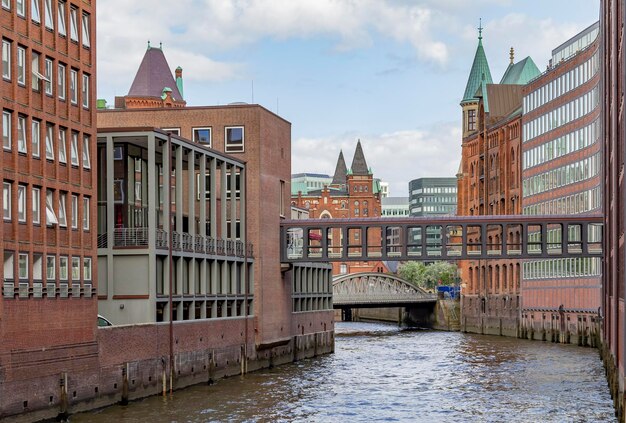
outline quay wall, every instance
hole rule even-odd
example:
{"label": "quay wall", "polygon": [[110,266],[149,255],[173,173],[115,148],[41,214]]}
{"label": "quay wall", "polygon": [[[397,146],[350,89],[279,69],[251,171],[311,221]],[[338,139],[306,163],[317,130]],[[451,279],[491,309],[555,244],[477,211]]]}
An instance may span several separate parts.
{"label": "quay wall", "polygon": [[[167,392],[200,383],[211,383],[219,378],[246,373],[334,351],[334,327],[332,310],[293,313],[291,317],[291,335],[258,345],[255,334],[257,330],[255,317],[197,321],[174,322],[172,326],[172,344],[173,354],[170,360],[170,323],[161,323],[106,327],[97,329],[96,342],[34,351],[13,351],[0,355],[0,420],[10,422],[27,422],[55,418]],[[30,372],[16,371],[25,367],[29,368]]]}

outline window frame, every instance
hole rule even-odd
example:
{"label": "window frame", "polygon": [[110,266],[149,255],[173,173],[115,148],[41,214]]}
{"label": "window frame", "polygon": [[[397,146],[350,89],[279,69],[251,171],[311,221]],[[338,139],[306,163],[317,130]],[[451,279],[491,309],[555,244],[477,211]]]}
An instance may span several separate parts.
{"label": "window frame", "polygon": [[3,221],[11,221],[12,215],[12,200],[11,196],[12,184],[9,182],[3,180]]}
{"label": "window frame", "polygon": [[91,29],[90,17],[91,15],[83,11],[81,19],[81,41],[83,47],[89,49],[91,46],[90,38],[91,40],[90,27]]}
{"label": "window frame", "polygon": [[12,65],[11,57],[12,43],[10,40],[2,38],[2,73],[3,79],[7,80],[11,80],[11,63]]}
{"label": "window frame", "polygon": [[56,213],[54,212],[54,208],[53,204],[54,202],[54,198],[53,191],[49,188],[46,192],[46,204],[45,202],[46,210],[46,226],[58,225],[59,223]]}
{"label": "window frame", "polygon": [[[210,149],[212,145],[212,127],[208,126],[210,127],[192,127],[192,137],[193,141],[202,145],[208,146]],[[200,137],[197,137],[197,131],[208,131],[208,141],[201,141]]]}
{"label": "window frame", "polygon": [[80,166],[78,147],[78,132],[73,131],[71,132],[70,145],[70,162],[71,166],[78,167]]}
{"label": "window frame", "polygon": [[59,280],[63,281],[67,281],[69,277],[69,260],[68,256],[59,256]]}
{"label": "window frame", "polygon": [[65,1],[59,1],[57,4],[57,12],[58,31],[59,35],[64,36],[62,37],[67,37],[67,28],[65,15],[66,3]]}
{"label": "window frame", "polygon": [[16,0],[16,12],[19,17],[24,18],[25,18],[26,10],[26,3],[25,5],[26,0]]}
{"label": "window frame", "polygon": [[78,27],[77,14],[77,8],[71,5],[70,6],[70,40],[75,42],[78,43],[79,41]]}
{"label": "window frame", "polygon": [[[18,280],[28,280],[29,276],[29,255],[30,254],[21,252],[19,253],[18,254]],[[25,265],[24,267],[22,266]]]}
{"label": "window frame", "polygon": [[80,257],[78,256],[72,256],[71,259],[71,272],[70,276],[72,281],[80,281],[81,271],[80,261]]}
{"label": "window frame", "polygon": [[92,279],[92,258],[90,257],[84,257],[83,260],[83,279],[85,282],[93,280]]}
{"label": "window frame", "polygon": [[[224,149],[226,153],[241,153],[245,152],[245,127],[242,125],[237,125],[235,126],[226,126],[224,129]],[[234,130],[237,129],[241,129],[241,145],[239,148],[239,143],[235,144],[235,148],[230,144],[229,137],[229,130]]]}
{"label": "window frame", "polygon": [[66,65],[62,63],[58,63],[57,70],[57,84],[58,98],[63,101],[67,100],[66,99]]}
{"label": "window frame", "polygon": [[17,145],[18,153],[27,154],[27,144],[26,137],[27,139],[26,128],[26,116],[20,115],[18,113],[17,124]]}
{"label": "window frame", "polygon": [[58,133],[58,159],[59,163],[67,164],[67,147],[66,143],[67,139],[67,129],[63,128],[59,128]]}
{"label": "window frame", "polygon": [[34,225],[40,225],[41,221],[41,189],[37,187],[33,187],[31,191],[32,211],[32,219]]}
{"label": "window frame", "polygon": [[82,75],[81,98],[82,96],[82,105],[84,109],[90,109],[90,76],[87,74],[83,73]]}
{"label": "window frame", "polygon": [[41,129],[41,121],[32,118],[31,123],[31,138],[32,156],[38,158],[40,157]]}
{"label": "window frame", "polygon": [[53,31],[54,29],[54,16],[52,4],[52,0],[44,0],[44,26],[49,30]]}
{"label": "window frame", "polygon": [[56,282],[56,256],[54,255],[50,255],[46,254],[46,281],[49,281]]}
{"label": "window frame", "polygon": [[7,110],[3,110],[3,119],[2,123],[3,133],[3,149],[9,151],[12,149],[12,112]]}
{"label": "window frame", "polygon": [[27,188],[26,190],[26,185],[18,184],[17,189],[17,217],[19,223],[26,223],[27,216],[26,207],[26,194]]}
{"label": "window frame", "polygon": [[72,193],[71,198],[71,228],[74,229],[78,229],[78,196]]}
{"label": "window frame", "polygon": [[63,227],[66,228],[67,226],[67,214],[66,207],[67,193],[63,192],[64,193],[60,193],[59,197],[58,206],[58,217],[57,215],[59,227]]}
{"label": "window frame", "polygon": [[46,159],[49,160],[53,161],[55,157],[54,152],[54,126],[50,124],[46,124],[46,133],[45,137],[46,147]]}
{"label": "window frame", "polygon": [[85,232],[90,230],[90,197],[83,196],[83,205],[82,224],[82,228]]}
{"label": "window frame", "polygon": [[46,95],[53,96],[53,82],[52,84],[53,76],[53,60],[47,57],[46,57],[44,61],[44,78],[45,76],[44,83],[44,92]]}
{"label": "window frame", "polygon": [[91,166],[90,161],[91,163],[90,154],[90,136],[88,135],[83,135],[83,139],[82,160],[83,168],[86,169],[91,169]]}
{"label": "window frame", "polygon": [[78,92],[77,88],[78,78],[78,72],[75,68],[70,68],[70,82],[69,87],[70,101],[72,105],[77,105],[78,103]]}
{"label": "window frame", "polygon": [[18,85],[22,86],[26,86],[26,48],[18,45],[17,50],[17,81]]}
{"label": "window frame", "polygon": [[31,17],[31,20],[39,24],[41,23],[41,15],[40,11],[39,2],[38,0],[31,0],[31,9],[30,13]]}

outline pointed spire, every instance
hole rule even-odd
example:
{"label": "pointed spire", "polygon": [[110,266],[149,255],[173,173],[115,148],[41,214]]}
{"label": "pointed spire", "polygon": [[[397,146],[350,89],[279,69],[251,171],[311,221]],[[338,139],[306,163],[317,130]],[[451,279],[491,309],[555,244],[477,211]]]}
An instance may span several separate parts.
{"label": "pointed spire", "polygon": [[493,83],[488,63],[482,43],[482,22],[480,22],[479,29],[478,44],[471,70],[468,79],[461,105],[477,101],[475,97],[476,92],[483,82],[483,74],[484,76],[484,82],[488,84]]}
{"label": "pointed spire", "polygon": [[138,97],[161,97],[165,88],[171,89],[171,95],[177,101],[183,100],[182,93],[179,92],[178,87],[163,52],[161,48],[151,48],[149,47],[144,56],[128,93],[129,96]]}
{"label": "pointed spire", "polygon": [[357,175],[370,175],[369,171],[364,155],[361,144],[360,140],[359,138],[353,159],[351,167],[352,174]]}
{"label": "pointed spire", "polygon": [[479,44],[482,44],[482,29],[483,31],[482,22],[482,18],[479,18],[479,26],[478,28],[479,32],[478,41],[479,39]]}
{"label": "pointed spire", "polygon": [[335,171],[331,185],[336,185],[341,186],[346,184],[346,179],[347,169],[342,150],[340,152]]}

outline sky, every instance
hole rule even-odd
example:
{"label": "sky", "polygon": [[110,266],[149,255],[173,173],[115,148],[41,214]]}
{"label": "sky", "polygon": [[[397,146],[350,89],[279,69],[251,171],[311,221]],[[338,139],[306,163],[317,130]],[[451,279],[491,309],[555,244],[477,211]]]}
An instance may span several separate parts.
{"label": "sky", "polygon": [[259,104],[292,123],[292,173],[307,172],[333,174],[339,152],[343,152],[349,167],[359,138],[373,175],[390,184],[390,196],[408,196],[408,181],[422,177],[455,176],[461,158],[461,101],[477,45],[479,18],[483,23],[483,43],[494,81],[499,81],[509,61],[509,49],[514,47],[516,62],[530,55],[541,71],[545,69],[553,49],[599,19],[599,0],[175,0],[103,0],[97,2],[98,96],[112,104],[115,96],[126,95],[149,42],[156,47],[160,42],[171,69],[183,67],[184,96],[189,106],[214,105],[242,102]]}

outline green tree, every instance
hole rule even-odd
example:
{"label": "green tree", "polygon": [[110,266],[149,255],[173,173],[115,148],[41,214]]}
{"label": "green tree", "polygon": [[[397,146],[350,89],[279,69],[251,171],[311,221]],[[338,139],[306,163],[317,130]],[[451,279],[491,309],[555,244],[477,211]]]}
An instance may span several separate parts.
{"label": "green tree", "polygon": [[399,267],[398,272],[399,276],[418,287],[425,288],[424,282],[425,280],[424,276],[426,272],[426,266],[421,262],[415,261],[403,262]]}
{"label": "green tree", "polygon": [[404,262],[399,266],[398,271],[399,276],[413,284],[421,288],[429,290],[434,290],[438,286],[449,286],[455,284],[457,272],[457,266],[451,263],[440,261],[427,265],[417,261]]}

